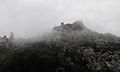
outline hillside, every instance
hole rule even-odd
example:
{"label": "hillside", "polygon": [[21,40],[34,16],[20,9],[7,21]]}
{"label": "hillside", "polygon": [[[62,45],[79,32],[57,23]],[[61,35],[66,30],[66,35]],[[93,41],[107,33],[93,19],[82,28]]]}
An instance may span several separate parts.
{"label": "hillside", "polygon": [[[71,38],[69,40],[77,41],[72,39],[77,39],[78,40],[79,39],[81,41],[86,41],[84,40],[89,41],[87,40],[96,41],[102,41],[108,43],[108,42],[111,43],[109,42],[113,43],[111,42],[118,43],[120,42],[120,38],[110,33],[104,33],[106,34],[98,33],[96,32],[91,30],[84,25],[82,21],[77,21],[71,24],[70,23],[66,24],[61,24],[61,26],[57,26],[53,28],[53,31],[55,31],[55,34],[59,36],[60,34],[60,37],[64,39],[67,38]],[[65,38],[64,37],[65,35]]]}
{"label": "hillside", "polygon": [[61,25],[59,26],[54,27],[51,33],[46,36],[40,37],[43,38],[39,41],[34,42],[30,43],[30,42],[23,45],[24,46],[15,45],[14,43],[0,46],[0,72],[119,72],[120,70],[120,38],[112,34],[108,33],[104,34],[93,31],[88,28],[80,21],[77,21],[71,24],[69,23],[67,24],[61,23]]}

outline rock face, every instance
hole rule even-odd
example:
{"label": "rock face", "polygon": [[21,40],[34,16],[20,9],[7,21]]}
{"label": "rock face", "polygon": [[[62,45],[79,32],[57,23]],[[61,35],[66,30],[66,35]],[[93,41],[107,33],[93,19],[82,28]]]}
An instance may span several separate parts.
{"label": "rock face", "polygon": [[[0,44],[0,72],[120,72],[120,40],[119,43],[116,43],[118,39],[116,36],[109,34],[102,34],[92,31],[85,27],[81,21],[77,21],[71,24],[67,24],[61,23],[61,26],[58,26],[53,29],[54,30],[49,36],[47,33],[47,37],[46,35],[45,40],[40,40],[42,41],[28,43],[22,46],[17,45],[13,46],[11,46],[11,44],[7,46],[1,46]],[[14,35],[15,34],[11,33],[11,39],[14,39]],[[3,40],[7,39],[5,38],[7,37],[2,38],[4,39],[0,38],[0,41],[4,42]],[[20,41],[23,42],[24,42],[24,40]]]}
{"label": "rock face", "polygon": [[97,41],[101,40],[105,42],[117,42],[115,43],[119,42],[120,38],[110,33],[104,33],[106,34],[98,33],[96,32],[91,30],[84,25],[82,21],[77,21],[73,23],[69,23],[65,24],[62,22],[60,26],[57,26],[53,28],[54,29],[52,30],[57,32],[54,34],[59,36],[59,34],[62,38],[63,36],[64,35],[70,38],[70,37],[73,38],[77,38],[85,40],[89,41],[87,40]]}
{"label": "rock face", "polygon": [[76,31],[80,31],[86,29],[87,29],[84,25],[82,21],[77,21],[72,24],[68,23],[67,24],[61,23],[61,26],[57,26],[52,29],[54,30],[63,32],[67,32],[65,31],[69,32]]}
{"label": "rock face", "polygon": [[[79,21],[77,21],[71,24],[69,23],[67,24],[61,23],[61,26],[54,27],[53,30],[57,31],[55,36],[59,36],[61,43],[69,45],[68,48],[72,47],[73,45],[73,49],[78,48],[78,50],[80,50],[84,60],[87,61],[89,69],[94,71],[91,72],[119,72],[120,72],[120,52],[119,54],[120,48],[120,38],[110,33],[102,34],[103,33],[98,33],[89,29],[88,28],[84,26],[83,22]],[[57,41],[59,41],[58,39]],[[82,48],[83,46],[83,50]]]}

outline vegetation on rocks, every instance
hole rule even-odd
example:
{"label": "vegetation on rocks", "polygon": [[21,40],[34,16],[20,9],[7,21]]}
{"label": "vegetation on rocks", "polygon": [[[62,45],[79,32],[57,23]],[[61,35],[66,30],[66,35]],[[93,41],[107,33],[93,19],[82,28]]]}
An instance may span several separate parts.
{"label": "vegetation on rocks", "polygon": [[75,23],[67,25],[57,26],[58,27],[53,28],[53,32],[52,35],[46,37],[39,41],[26,43],[22,46],[16,45],[14,44],[10,45],[8,44],[6,48],[6,45],[0,46],[0,72],[120,72],[120,38],[111,34],[100,34],[96,32],[90,30],[83,25],[82,22],[75,22]]}

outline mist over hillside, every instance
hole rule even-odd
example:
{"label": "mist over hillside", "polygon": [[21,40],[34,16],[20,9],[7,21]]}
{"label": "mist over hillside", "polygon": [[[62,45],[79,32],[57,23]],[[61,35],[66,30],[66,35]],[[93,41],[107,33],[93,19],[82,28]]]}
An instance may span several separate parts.
{"label": "mist over hillside", "polygon": [[120,0],[0,0],[0,72],[120,72],[120,23]]}
{"label": "mist over hillside", "polygon": [[51,32],[47,33],[42,36],[36,38],[26,39],[18,39],[12,38],[14,39],[8,39],[9,42],[0,43],[0,72],[119,72],[120,70],[120,37],[114,35],[109,33],[104,34],[93,31],[86,27],[82,21],[77,21],[73,23],[69,23],[65,24],[62,22],[60,26],[55,26]]}

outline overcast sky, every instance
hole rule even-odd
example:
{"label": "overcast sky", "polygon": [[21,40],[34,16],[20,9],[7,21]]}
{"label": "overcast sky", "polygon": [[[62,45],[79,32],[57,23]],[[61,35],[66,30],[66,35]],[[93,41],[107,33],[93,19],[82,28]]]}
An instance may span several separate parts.
{"label": "overcast sky", "polygon": [[51,28],[55,26],[60,24],[60,22],[65,22],[65,23],[69,22],[73,22],[77,20],[83,20],[83,21],[87,27],[95,31],[104,33],[109,32],[120,36],[120,14],[120,0],[0,0],[0,36],[7,34],[12,31],[13,32],[17,35],[15,36],[26,37],[24,36],[28,37],[36,35],[41,34]]}

